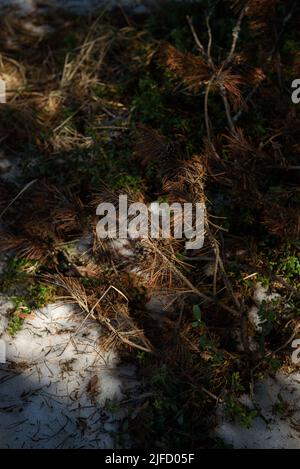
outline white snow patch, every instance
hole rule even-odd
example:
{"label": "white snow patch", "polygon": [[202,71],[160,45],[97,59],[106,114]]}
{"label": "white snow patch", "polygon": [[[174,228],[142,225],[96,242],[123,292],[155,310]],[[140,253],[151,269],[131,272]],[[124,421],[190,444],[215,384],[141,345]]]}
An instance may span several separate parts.
{"label": "white snow patch", "polygon": [[263,301],[271,302],[271,301],[280,297],[281,296],[277,293],[268,293],[268,288],[264,287],[260,282],[258,282],[255,287],[253,298],[256,303],[256,304],[260,305]]}
{"label": "white snow patch", "polygon": [[121,405],[115,413],[106,410],[105,405],[110,401],[119,402],[126,393],[136,388],[137,383],[134,377],[135,369],[127,365],[118,366],[118,357],[114,351],[104,352],[99,345],[102,331],[99,325],[92,321],[87,321],[82,325],[84,317],[70,305],[60,305],[54,304],[35,312],[32,318],[26,321],[22,330],[12,339],[7,333],[1,336],[6,341],[7,365],[0,365],[0,447],[17,448],[110,448],[114,447],[112,432],[116,432],[125,412]]}
{"label": "white snow patch", "polygon": [[[219,410],[219,422],[216,430],[216,434],[223,439],[226,444],[231,445],[235,448],[280,449],[300,449],[300,382],[300,372],[296,372],[289,375],[278,373],[274,379],[270,377],[264,379],[255,384],[254,400],[261,412],[261,417],[256,417],[253,422],[251,428],[248,429],[244,427],[237,421],[232,422],[226,421],[222,406]],[[251,401],[249,396],[241,396],[241,402],[251,406]]]}
{"label": "white snow patch", "polygon": [[262,324],[265,322],[261,318],[258,313],[259,313],[260,306],[263,302],[270,303],[275,300],[281,297],[278,293],[268,293],[268,288],[264,287],[259,281],[255,287],[254,293],[253,295],[253,299],[256,305],[255,305],[250,308],[248,317],[250,322],[254,327],[257,332],[262,332]]}
{"label": "white snow patch", "polygon": [[121,257],[128,258],[134,257],[134,253],[130,246],[130,243],[128,239],[114,239],[110,241],[110,245],[111,247],[115,252],[117,254]]}
{"label": "white snow patch", "polygon": [[13,303],[8,299],[4,296],[0,296],[0,339],[6,330],[8,323],[8,316],[9,312],[13,307]]}
{"label": "white snow patch", "polygon": [[250,322],[253,326],[256,331],[258,332],[262,332],[262,325],[264,321],[261,319],[258,313],[259,312],[259,308],[255,306],[252,306],[249,310],[248,317]]}

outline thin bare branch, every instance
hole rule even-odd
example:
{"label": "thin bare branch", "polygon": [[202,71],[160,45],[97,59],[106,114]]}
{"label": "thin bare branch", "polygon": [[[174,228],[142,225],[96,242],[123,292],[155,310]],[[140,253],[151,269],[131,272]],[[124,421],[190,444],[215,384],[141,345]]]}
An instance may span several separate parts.
{"label": "thin bare branch", "polygon": [[187,20],[193,36],[198,49],[199,49],[200,53],[205,57],[207,56],[205,49],[200,40],[194,28],[192,19],[190,16],[186,16]]}

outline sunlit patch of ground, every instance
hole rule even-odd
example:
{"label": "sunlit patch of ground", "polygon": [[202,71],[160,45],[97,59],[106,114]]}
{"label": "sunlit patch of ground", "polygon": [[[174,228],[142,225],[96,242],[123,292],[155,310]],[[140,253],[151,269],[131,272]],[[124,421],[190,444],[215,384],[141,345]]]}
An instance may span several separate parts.
{"label": "sunlit patch of ground", "polygon": [[289,375],[279,373],[273,378],[269,377],[257,382],[255,386],[254,397],[252,401],[248,395],[241,396],[240,401],[245,404],[259,409],[260,415],[254,418],[249,429],[237,422],[230,422],[224,416],[222,409],[220,409],[219,416],[219,422],[216,429],[216,433],[227,445],[231,445],[235,448],[270,449],[300,449],[300,443],[299,433],[300,429],[300,412],[299,408],[300,398],[300,391],[299,387],[300,379],[300,373],[296,372]]}
{"label": "sunlit patch of ground", "polygon": [[[7,363],[0,368],[0,448],[110,448],[116,445],[116,436],[120,429],[120,425],[126,414],[126,410],[121,401],[137,387],[133,366],[119,365],[117,355],[112,351],[104,352],[99,345],[101,329],[88,321],[83,324],[83,317],[74,311],[73,306],[53,304],[39,311],[35,311],[31,319],[27,320],[22,330],[13,338],[6,334],[2,334],[2,340],[6,341]],[[5,327],[5,311],[9,305],[3,301],[1,305],[2,321]],[[126,434],[122,443],[126,447]]]}

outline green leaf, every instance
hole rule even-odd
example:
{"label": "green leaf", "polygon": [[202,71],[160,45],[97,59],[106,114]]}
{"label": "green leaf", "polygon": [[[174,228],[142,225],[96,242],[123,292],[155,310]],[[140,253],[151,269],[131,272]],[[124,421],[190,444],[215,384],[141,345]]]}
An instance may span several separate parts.
{"label": "green leaf", "polygon": [[193,314],[194,318],[198,321],[201,321],[201,311],[199,306],[198,305],[194,305],[193,308]]}

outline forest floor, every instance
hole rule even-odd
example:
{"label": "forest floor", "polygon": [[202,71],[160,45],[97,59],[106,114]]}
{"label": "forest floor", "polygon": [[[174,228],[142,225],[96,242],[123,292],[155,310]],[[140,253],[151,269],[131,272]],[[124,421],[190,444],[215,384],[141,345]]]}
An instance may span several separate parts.
{"label": "forest floor", "polygon": [[[297,2],[213,1],[205,0],[197,2],[165,2],[150,13],[139,4],[134,11],[123,5],[88,16],[54,8],[33,8],[35,2],[21,2],[29,7],[23,14],[9,6],[0,18],[0,78],[6,83],[6,102],[0,105],[0,340],[6,344],[6,363],[0,366],[0,447],[132,447],[148,449],[188,449],[230,447],[300,447],[299,382],[296,343],[300,326],[300,265],[299,116],[300,106],[292,103],[292,81],[300,77],[299,8]],[[187,251],[184,239],[98,240],[96,207],[103,201],[117,204],[118,196],[126,194],[131,202],[143,202],[149,209],[152,202],[204,203],[206,207],[204,247]]]}

